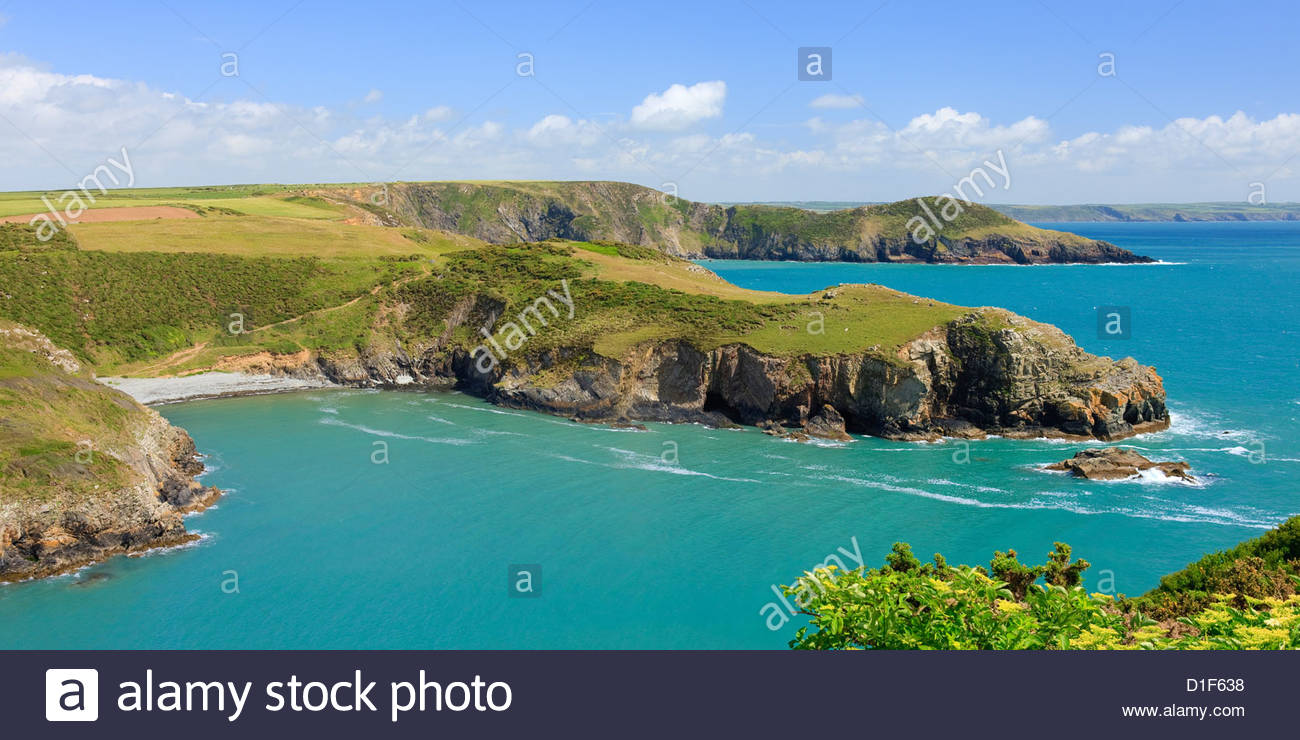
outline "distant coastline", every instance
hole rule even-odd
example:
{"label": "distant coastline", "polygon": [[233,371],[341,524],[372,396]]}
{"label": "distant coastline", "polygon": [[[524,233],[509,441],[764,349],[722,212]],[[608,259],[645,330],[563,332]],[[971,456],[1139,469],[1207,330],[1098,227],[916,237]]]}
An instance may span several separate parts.
{"label": "distant coastline", "polygon": [[[1300,203],[1254,204],[1244,201],[1223,202],[1122,204],[1035,205],[988,204],[989,208],[1016,220],[1027,222],[1194,222],[1263,221],[1300,221]],[[866,201],[773,201],[750,203],[754,205],[792,206],[820,212],[824,212],[877,204]]]}

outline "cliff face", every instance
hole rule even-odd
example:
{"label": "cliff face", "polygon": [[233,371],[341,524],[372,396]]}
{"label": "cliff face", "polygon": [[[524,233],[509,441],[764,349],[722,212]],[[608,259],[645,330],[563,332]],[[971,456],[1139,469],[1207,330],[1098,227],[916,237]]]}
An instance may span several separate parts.
{"label": "cliff face", "polygon": [[6,446],[10,447],[0,474],[0,582],[53,575],[117,554],[182,543],[194,538],[185,528],[181,514],[205,508],[220,495],[217,489],[200,485],[193,479],[203,469],[190,436],[155,413],[84,375],[75,359],[35,332],[11,325],[0,328],[0,348],[7,368],[21,371],[0,378],[0,394],[10,396],[12,414],[0,420]]}
{"label": "cliff face", "polygon": [[640,343],[616,360],[579,347],[555,349],[516,359],[486,374],[479,373],[466,350],[434,340],[419,345],[316,358],[293,372],[324,377],[349,385],[457,387],[504,406],[541,411],[587,421],[624,422],[633,420],[734,425],[821,427],[825,406],[842,418],[846,430],[896,439],[934,439],[941,436],[978,437],[989,434],[1117,439],[1169,426],[1163,383],[1154,370],[1128,358],[1116,361],[1086,353],[1060,330],[998,309],[976,310],[913,340],[891,355],[873,351],[829,355],[771,356],[740,343],[702,349],[683,339]]}
{"label": "cliff face", "polygon": [[504,373],[489,386],[484,378],[470,379],[498,403],[588,419],[757,424],[768,422],[804,427],[826,405],[840,414],[847,430],[896,439],[931,439],[941,436],[981,436],[986,433],[1028,436],[1065,435],[1114,439],[1163,428],[1169,424],[1160,377],[1131,359],[1115,362],[1084,353],[1057,329],[1009,315],[1006,328],[988,329],[986,315],[972,314],[908,343],[894,358],[869,353],[785,358],[764,355],[745,345],[729,345],[703,352],[685,342],[652,343],[635,349],[620,362],[603,361],[576,370],[557,384],[540,386],[534,378],[554,376],[549,366],[556,358],[544,358]]}
{"label": "cliff face", "polygon": [[722,206],[685,200],[633,184],[612,182],[569,182],[561,183],[405,183],[388,186],[392,210],[406,223],[469,235],[495,244],[549,239],[606,240],[654,247],[674,256],[694,258],[877,262],[986,263],[1083,263],[1151,261],[1111,244],[1066,233],[1033,228],[974,203],[961,203],[960,214],[949,222],[939,218],[942,202],[928,197],[924,208],[916,200],[819,213],[791,207],[752,205]]}

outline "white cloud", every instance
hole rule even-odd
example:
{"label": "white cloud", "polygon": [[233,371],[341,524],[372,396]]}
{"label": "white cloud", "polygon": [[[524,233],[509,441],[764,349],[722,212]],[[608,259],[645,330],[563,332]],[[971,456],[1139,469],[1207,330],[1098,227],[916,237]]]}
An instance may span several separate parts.
{"label": "white cloud", "polygon": [[375,103],[381,101],[383,97],[383,92],[377,89],[371,89],[363,99],[363,102],[369,104]]}
{"label": "white cloud", "polygon": [[555,114],[545,116],[529,129],[528,136],[535,139],[550,137],[557,134],[565,134],[573,128],[573,121],[566,116]]}
{"label": "white cloud", "polygon": [[819,96],[810,102],[809,106],[815,109],[851,109],[861,107],[865,101],[862,95],[857,94],[851,95],[830,93]]}
{"label": "white cloud", "polygon": [[[127,146],[141,186],[271,181],[306,182],[441,179],[618,179],[659,187],[665,180],[678,183],[683,197],[706,200],[783,199],[884,200],[947,191],[974,166],[1002,151],[1014,173],[1012,191],[997,194],[1005,202],[1111,202],[1245,199],[1252,181],[1266,181],[1270,201],[1300,200],[1300,155],[1286,164],[1300,149],[1300,112],[1257,121],[1243,112],[1150,125],[1126,125],[1107,130],[1062,133],[1034,115],[1002,123],[979,113],[946,107],[916,115],[895,131],[866,115],[845,122],[811,118],[795,129],[755,126],[721,137],[690,129],[690,123],[721,115],[726,89],[722,82],[673,87],[647,98],[629,117],[594,120],[552,114],[509,125],[442,104],[401,118],[362,114],[355,104],[310,107],[248,99],[202,102],[133,81],[54,73],[16,55],[0,55],[0,112],[19,132],[0,119],[0,189],[64,188]],[[237,95],[242,88],[233,84],[218,92]]]}
{"label": "white cloud", "polygon": [[634,127],[651,130],[672,131],[684,129],[701,120],[721,116],[726,95],[726,84],[722,81],[709,81],[695,84],[688,87],[675,83],[662,93],[651,93],[632,110],[631,122]]}

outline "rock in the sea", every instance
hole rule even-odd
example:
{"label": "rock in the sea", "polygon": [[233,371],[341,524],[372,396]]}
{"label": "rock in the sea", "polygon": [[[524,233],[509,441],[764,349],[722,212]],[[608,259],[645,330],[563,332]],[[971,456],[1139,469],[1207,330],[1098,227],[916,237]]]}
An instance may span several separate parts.
{"label": "rock in the sea", "polygon": [[845,422],[843,417],[832,405],[824,404],[820,412],[807,420],[803,431],[810,436],[840,441],[851,441],[851,437],[845,432]]}
{"label": "rock in the sea", "polygon": [[1094,480],[1111,480],[1129,478],[1137,475],[1142,471],[1150,469],[1158,469],[1168,477],[1174,477],[1190,481],[1195,479],[1189,474],[1190,465],[1186,462],[1180,461],[1157,462],[1152,461],[1132,450],[1116,447],[1085,449],[1070,459],[1046,466],[1048,470],[1067,471],[1076,476]]}

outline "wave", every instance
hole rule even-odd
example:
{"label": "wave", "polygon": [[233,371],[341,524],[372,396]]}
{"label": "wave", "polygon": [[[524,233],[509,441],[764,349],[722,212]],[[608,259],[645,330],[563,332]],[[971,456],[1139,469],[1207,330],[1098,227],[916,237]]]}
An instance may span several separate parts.
{"label": "wave", "polygon": [[320,420],[321,425],[338,426],[352,429],[376,436],[426,442],[433,444],[443,444],[459,446],[476,444],[476,441],[463,438],[438,438],[404,434],[387,430],[377,429],[363,425],[346,422],[331,417],[327,417]]}
{"label": "wave", "polygon": [[190,533],[197,535],[196,539],[179,544],[162,547],[155,547],[136,553],[131,553],[127,557],[140,558],[148,558],[167,554],[179,551],[193,549],[204,545],[216,539],[216,534],[191,529]]}
{"label": "wave", "polygon": [[[1276,518],[1262,519],[1253,518],[1228,510],[1209,509],[1181,504],[1182,510],[1137,509],[1126,507],[1094,508],[1078,503],[1076,495],[1066,492],[1039,492],[1027,501],[1015,502],[998,502],[929,491],[915,487],[841,475],[819,476],[823,480],[833,480],[863,487],[921,497],[954,504],[979,508],[1031,510],[1059,510],[1082,515],[1118,515],[1136,518],[1185,523],[1198,523],[1268,529],[1276,525]],[[1054,500],[1044,500],[1037,496],[1047,496]]]}
{"label": "wave", "polygon": [[447,402],[443,405],[473,411],[520,417],[525,417],[529,415],[521,412],[508,411],[500,409]]}
{"label": "wave", "polygon": [[576,463],[591,465],[602,467],[610,467],[603,464],[558,453],[543,453],[548,457]]}
{"label": "wave", "polygon": [[711,479],[731,482],[762,483],[758,479],[740,478],[716,475],[683,467],[665,462],[660,457],[612,447],[603,448],[622,456],[624,460],[621,464],[615,464],[610,467],[621,469],[634,469],[678,475],[707,477]]}
{"label": "wave", "polygon": [[787,437],[781,441],[798,444],[807,444],[815,447],[824,448],[842,448],[846,447],[848,443],[831,440],[812,438],[804,440],[799,440]]}
{"label": "wave", "polygon": [[1252,430],[1225,428],[1226,424],[1217,416],[1211,413],[1199,411],[1190,411],[1170,409],[1171,424],[1167,430],[1135,435],[1134,440],[1156,434],[1170,434],[1213,439],[1223,439],[1252,441],[1262,439],[1261,435]]}
{"label": "wave", "polygon": [[1006,490],[991,486],[964,483],[940,478],[934,478],[926,480],[926,484],[959,487],[966,488],[981,492],[990,493],[999,493],[1004,494],[1008,493]]}

